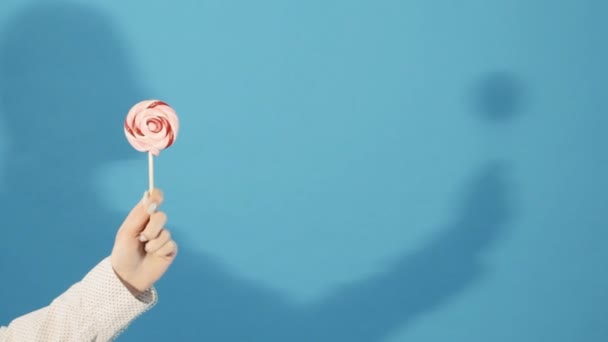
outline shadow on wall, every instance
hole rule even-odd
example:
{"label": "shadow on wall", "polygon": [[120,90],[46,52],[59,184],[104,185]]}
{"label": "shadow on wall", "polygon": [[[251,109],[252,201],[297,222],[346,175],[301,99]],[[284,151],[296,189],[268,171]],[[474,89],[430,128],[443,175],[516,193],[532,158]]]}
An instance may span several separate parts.
{"label": "shadow on wall", "polygon": [[[0,193],[3,211],[1,274],[9,276],[11,280],[0,282],[0,319],[3,323],[46,304],[84,274],[93,265],[110,252],[115,232],[123,217],[104,209],[91,184],[93,172],[105,163],[134,156],[120,129],[125,110],[142,97],[142,91],[130,73],[130,63],[123,53],[124,49],[106,17],[91,8],[68,3],[35,6],[20,14],[0,39],[0,86],[1,104],[12,142],[8,153],[5,188]],[[435,309],[463,291],[484,274],[480,253],[503,234],[513,215],[507,165],[490,161],[472,177],[455,220],[449,224],[428,244],[415,253],[404,255],[386,270],[370,278],[345,286],[319,302],[304,306],[296,305],[274,291],[228,273],[210,256],[182,247],[178,259],[163,282],[162,303],[139,319],[120,339],[132,341],[262,341],[266,342],[331,341],[380,341],[418,315]]]}

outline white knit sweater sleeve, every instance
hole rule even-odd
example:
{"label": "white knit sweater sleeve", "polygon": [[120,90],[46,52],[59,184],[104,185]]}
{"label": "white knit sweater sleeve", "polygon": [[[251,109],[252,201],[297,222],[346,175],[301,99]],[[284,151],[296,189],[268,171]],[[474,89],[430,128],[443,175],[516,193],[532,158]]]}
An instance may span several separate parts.
{"label": "white knit sweater sleeve", "polygon": [[96,265],[80,282],[73,285],[66,291],[54,300],[47,306],[15,319],[7,327],[0,327],[0,342],[30,342],[55,341],[59,342],[84,341],[112,341],[122,333],[132,321],[156,304],[157,294],[154,288],[149,289],[141,295],[136,297],[126,288],[114,272],[111,266],[109,256]]}

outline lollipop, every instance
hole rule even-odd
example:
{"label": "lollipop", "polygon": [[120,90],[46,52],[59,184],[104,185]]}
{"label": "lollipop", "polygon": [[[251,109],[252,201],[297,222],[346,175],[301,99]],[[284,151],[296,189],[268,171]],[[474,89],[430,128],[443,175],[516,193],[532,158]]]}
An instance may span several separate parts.
{"label": "lollipop", "polygon": [[148,152],[149,170],[149,188],[151,192],[154,188],[153,157],[159,155],[161,151],[171,146],[174,142],[177,136],[179,128],[179,122],[175,110],[170,107],[167,103],[159,100],[146,100],[138,103],[131,108],[128,113],[124,125],[124,131],[128,141],[137,151],[144,152]]}

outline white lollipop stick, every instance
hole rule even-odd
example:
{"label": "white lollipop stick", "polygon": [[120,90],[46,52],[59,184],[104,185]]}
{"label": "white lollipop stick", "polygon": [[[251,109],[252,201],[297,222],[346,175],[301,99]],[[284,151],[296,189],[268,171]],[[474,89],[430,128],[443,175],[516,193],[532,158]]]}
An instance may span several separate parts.
{"label": "white lollipop stick", "polygon": [[149,193],[153,193],[152,192],[154,188],[154,171],[153,160],[153,156],[152,152],[148,152],[149,170]]}

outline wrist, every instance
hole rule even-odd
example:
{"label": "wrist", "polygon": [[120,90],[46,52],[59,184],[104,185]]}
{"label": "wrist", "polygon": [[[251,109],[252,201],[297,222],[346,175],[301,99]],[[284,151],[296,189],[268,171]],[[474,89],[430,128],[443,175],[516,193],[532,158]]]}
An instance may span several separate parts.
{"label": "wrist", "polygon": [[122,276],[113,268],[113,270],[116,276],[121,282],[126,289],[135,297],[138,297],[142,295],[147,289],[140,289],[132,284],[132,283],[128,281]]}
{"label": "wrist", "polygon": [[134,297],[138,297],[142,295],[145,291],[146,290],[140,290],[136,288],[136,287],[132,285],[117,274],[117,276],[122,283],[129,291]]}

